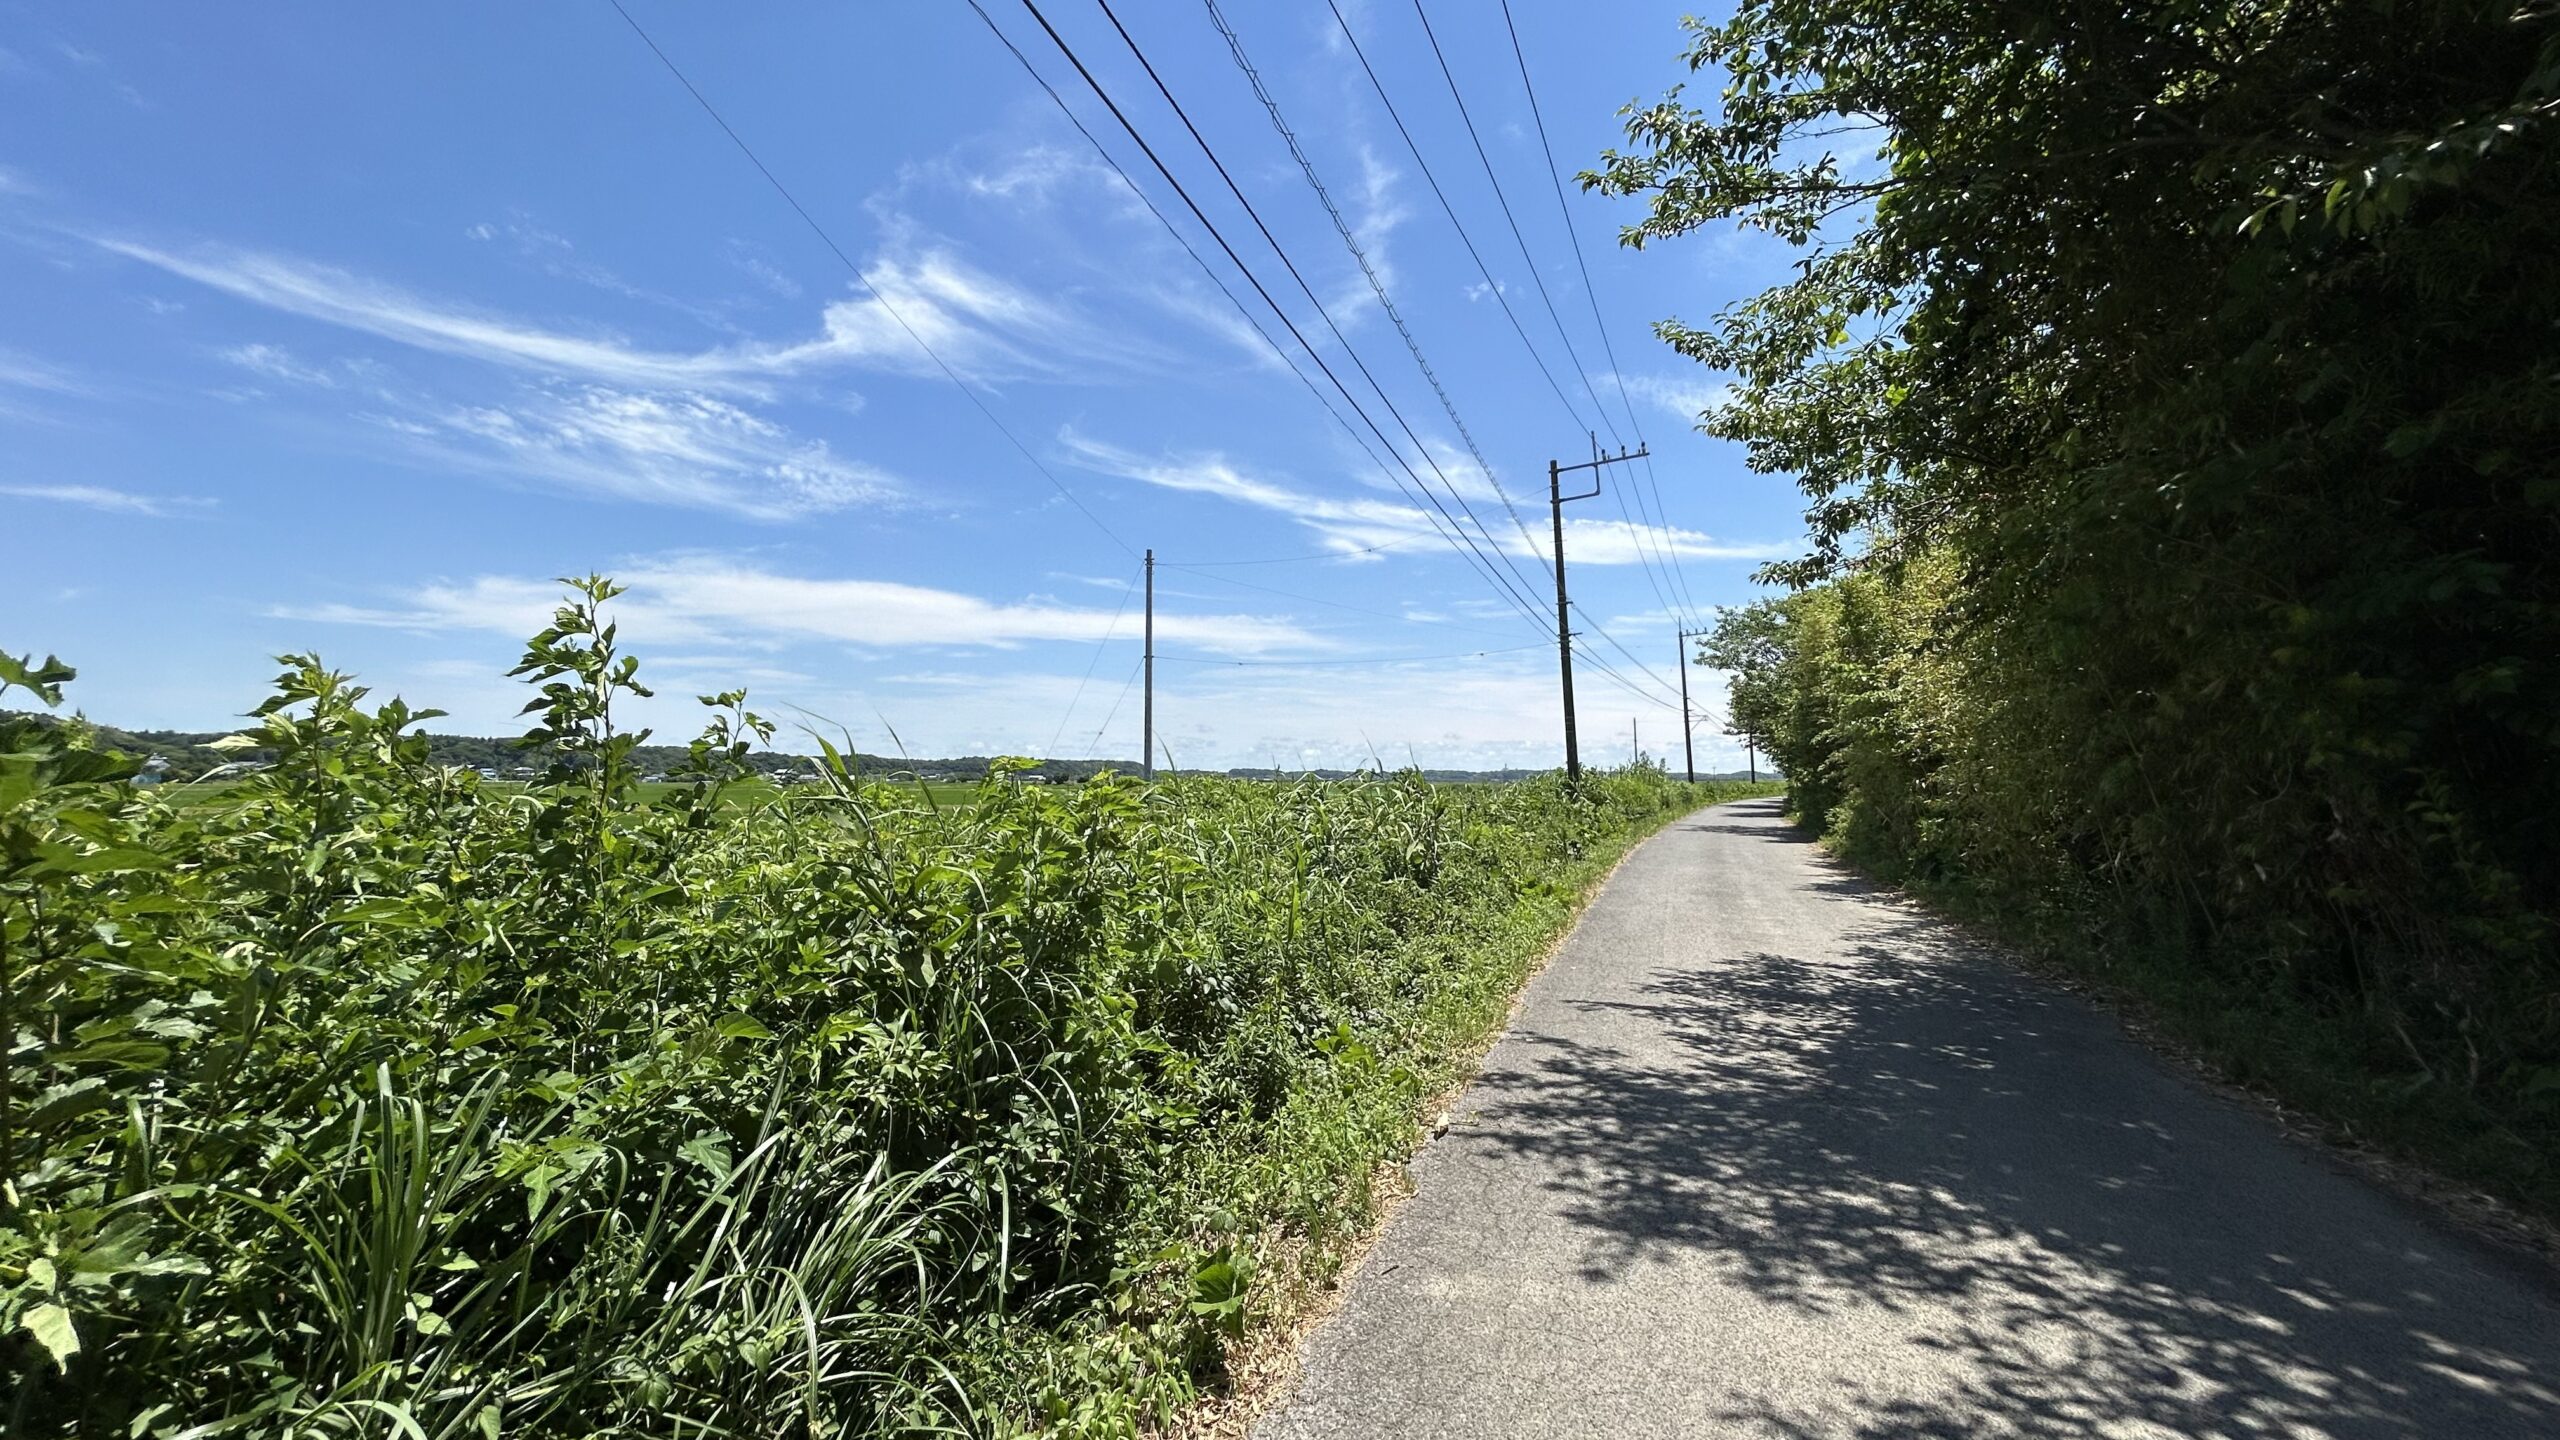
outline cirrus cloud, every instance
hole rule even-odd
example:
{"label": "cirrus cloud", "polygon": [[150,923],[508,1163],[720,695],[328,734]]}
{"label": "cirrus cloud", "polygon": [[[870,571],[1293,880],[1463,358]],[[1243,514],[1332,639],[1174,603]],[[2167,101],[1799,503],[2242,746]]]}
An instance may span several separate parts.
{"label": "cirrus cloud", "polygon": [[[627,635],[639,643],[771,647],[827,641],[890,650],[923,647],[1013,648],[1038,643],[1091,643],[1118,628],[1114,608],[1069,606],[1045,599],[1001,600],[891,581],[789,575],[721,556],[677,556],[634,561],[614,571],[627,590],[612,606]],[[488,575],[420,585],[394,606],[368,607],[340,603],[273,607],[269,613],[278,618],[434,632],[465,630],[519,636],[542,629],[561,600],[562,586],[547,578]],[[1329,642],[1286,619],[1238,613],[1158,612],[1157,637],[1217,653],[1241,655],[1326,650]]]}
{"label": "cirrus cloud", "polygon": [[[1166,489],[1208,495],[1287,516],[1316,534],[1322,544],[1344,554],[1426,552],[1446,542],[1422,509],[1382,497],[1337,498],[1315,494],[1253,474],[1218,454],[1175,457],[1150,456],[1064,430],[1058,441],[1075,463],[1092,470]],[[1573,563],[1611,566],[1650,563],[1661,553],[1700,560],[1775,559],[1798,553],[1793,545],[1723,541],[1690,529],[1574,516],[1565,523],[1567,555]],[[1552,549],[1544,526],[1507,527],[1488,514],[1481,525],[1461,522],[1480,545],[1489,545],[1515,556],[1547,559]],[[1439,467],[1459,493],[1479,500],[1498,493],[1480,469],[1444,455]]]}
{"label": "cirrus cloud", "polygon": [[204,497],[147,495],[88,484],[7,484],[0,484],[0,496],[72,505],[107,512],[162,518],[211,507],[215,502]]}
{"label": "cirrus cloud", "polygon": [[498,403],[369,417],[423,463],[491,470],[582,493],[638,502],[713,509],[768,522],[901,497],[905,487],[884,470],[840,457],[822,440],[809,440],[714,396],[683,392],[655,394],[592,385],[544,388]]}
{"label": "cirrus cloud", "polygon": [[935,356],[962,375],[982,379],[1023,373],[1069,379],[1099,363],[1138,363],[1152,353],[1065,307],[989,275],[942,250],[876,259],[866,270],[867,290],[823,306],[818,336],[784,342],[759,341],[688,351],[646,347],[607,333],[574,333],[423,297],[395,285],[296,257],[224,246],[180,251],[116,237],[92,237],[98,247],[252,303],[416,348],[516,368],[634,388],[700,390],[761,395],[786,378],[839,364],[913,374],[938,373]]}

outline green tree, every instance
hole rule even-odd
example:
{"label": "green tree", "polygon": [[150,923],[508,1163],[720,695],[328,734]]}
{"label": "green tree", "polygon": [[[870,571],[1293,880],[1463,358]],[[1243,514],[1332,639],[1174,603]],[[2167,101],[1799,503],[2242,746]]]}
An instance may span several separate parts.
{"label": "green tree", "polygon": [[2372,4],[2166,0],[2117,6],[1750,0],[1726,23],[1692,22],[1689,66],[1724,83],[1707,107],[1679,93],[1628,113],[1628,140],[1585,183],[1649,201],[1634,246],[1731,220],[1805,248],[1794,280],[1663,337],[1736,383],[1705,424],[1808,491],[1813,549],[1768,578],[1827,588],[1727,622],[1744,710],[1814,810],[1894,862],[2113,917],[2115,931],[2182,948],[2197,965],[2368,1017],[2377,1068],[2407,1071],[2413,1084],[2522,1098],[2560,1090],[2560,976],[2551,960],[2560,889],[2560,303],[2560,9],[2460,0]]}

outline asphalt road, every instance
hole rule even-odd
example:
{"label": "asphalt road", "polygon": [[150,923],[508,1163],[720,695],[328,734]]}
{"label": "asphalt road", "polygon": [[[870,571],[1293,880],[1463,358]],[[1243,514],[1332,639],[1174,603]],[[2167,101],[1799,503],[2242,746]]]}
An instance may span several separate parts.
{"label": "asphalt road", "polygon": [[2039,983],[1828,861],[1764,800],[1701,811],[1640,847],[1598,897],[1459,1106],[1450,1130],[1413,1160],[1417,1188],[1305,1349],[1297,1388],[1255,1431],[1264,1440],[1312,1437],[2560,1436],[2560,1292],[2543,1270],[2470,1243],[2156,1060],[2089,1004]]}

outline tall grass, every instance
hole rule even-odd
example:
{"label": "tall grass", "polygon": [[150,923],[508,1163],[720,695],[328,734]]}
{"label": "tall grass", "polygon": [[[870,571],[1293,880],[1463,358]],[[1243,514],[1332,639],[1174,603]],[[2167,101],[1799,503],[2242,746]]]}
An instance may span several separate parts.
{"label": "tall grass", "polygon": [[[1210,780],[980,788],[966,806],[830,764],[827,782],[745,809],[722,803],[763,727],[736,695],[716,696],[685,787],[642,791],[612,709],[641,683],[599,612],[612,587],[587,581],[526,653],[536,740],[569,758],[529,790],[427,765],[417,713],[296,656],[255,723],[281,762],[207,805],[123,785],[129,763],[82,748],[77,728],[0,720],[0,1178],[0,1354],[9,1434],[143,1436],[1129,1434],[1185,1403],[1265,1306],[1269,1255],[1335,1246],[1362,1213],[1366,1177],[1410,1136],[1415,1104],[1449,1078],[1591,873],[1659,818],[1711,797],[1650,772],[1503,787],[1435,788],[1411,776],[1283,785]],[[6,662],[0,678],[57,703],[67,670]]]}

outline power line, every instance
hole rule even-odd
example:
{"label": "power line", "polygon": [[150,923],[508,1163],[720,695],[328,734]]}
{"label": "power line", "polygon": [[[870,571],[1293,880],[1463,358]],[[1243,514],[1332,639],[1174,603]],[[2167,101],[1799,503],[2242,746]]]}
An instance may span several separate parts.
{"label": "power line", "polygon": [[[1653,495],[1653,513],[1645,522],[1651,530],[1651,541],[1656,564],[1671,581],[1681,598],[1676,607],[1668,595],[1663,596],[1666,608],[1678,610],[1684,622],[1695,618],[1695,604],[1687,586],[1684,569],[1680,566],[1677,545],[1670,538],[1671,531],[1657,476],[1648,454],[1643,463],[1646,487]],[[1637,491],[1637,507],[1640,512],[1644,509],[1644,491]],[[1639,444],[1647,443],[1638,428]]]}
{"label": "power line", "polygon": [[[1648,583],[1667,612],[1675,614],[1684,624],[1688,617],[1672,599],[1658,576],[1656,563],[1647,557],[1643,534],[1633,513],[1628,510],[1626,491],[1636,488],[1630,485],[1618,488],[1615,494],[1624,527],[1641,566],[1645,571]],[[1637,509],[1642,510],[1642,492],[1638,490]],[[1649,455],[1642,463],[1649,469]]]}
{"label": "power line", "polygon": [[1401,664],[1415,662],[1486,657],[1547,648],[1544,641],[1527,645],[1440,654],[1342,658],[1296,661],[1271,661],[1159,653],[1157,659],[1214,665],[1291,668]]}
{"label": "power line", "polygon": [[1087,748],[1098,753],[1102,738],[1137,679],[1144,662],[1143,658],[1135,664],[1095,733]]}
{"label": "power line", "polygon": [[[1685,567],[1681,561],[1679,544],[1668,518],[1667,506],[1663,499],[1657,475],[1648,455],[1644,465],[1648,488],[1652,491],[1658,526],[1654,536],[1657,553],[1668,557],[1676,586],[1680,591],[1687,615],[1694,622],[1701,613],[1686,579]],[[1639,429],[1639,443],[1644,443]]]}
{"label": "power line", "polygon": [[1572,603],[1572,609],[1580,614],[1585,624],[1576,634],[1596,634],[1605,640],[1623,656],[1668,693],[1675,688],[1656,673],[1642,660],[1598,623],[1578,601]]}
{"label": "power line", "polygon": [[[849,255],[621,3],[621,0],[611,0],[618,15],[625,21],[626,24],[730,141],[732,144],[750,163],[826,248],[840,262],[863,289],[882,310],[891,316],[901,329],[936,366],[944,376],[972,403],[972,405],[979,411],[979,412],[1063,498],[1067,499],[1100,532],[1133,557],[1138,552],[1068,487],[1062,480],[1060,480],[1039,458],[1034,452],[1032,452],[995,412],[986,399],[971,385],[927,341],[891,300],[871,281],[865,271]],[[1486,560],[1481,549],[1458,521],[1431,491],[1354,396],[1325,363],[1322,357],[1291,321],[1286,311],[1276,303],[1252,271],[1248,267],[1031,0],[1023,0],[1038,23],[1146,155],[1150,161],[1288,330],[1318,368],[1342,395],[1344,400],[1358,414],[1381,444],[1396,457],[1398,465],[1413,479],[1414,485],[1422,490],[1424,496],[1448,523],[1455,540],[1450,533],[1442,532],[1440,525],[1435,521],[1432,522],[1435,533],[1439,533],[1444,541],[1452,541],[1453,546],[1456,542],[1464,542],[1463,555],[1471,553],[1484,576],[1520,610],[1524,617],[1538,623],[1534,611],[1519,600],[1517,591],[1504,582],[1503,575]],[[1426,462],[1474,523],[1476,533],[1490,542],[1491,538],[1480,520],[1468,505],[1464,496],[1432,459],[1428,446],[1424,444],[1401,415],[1391,399],[1368,371],[1346,338],[1340,332],[1339,327],[1336,326],[1311,288],[1298,273],[1294,265],[1260,218],[1215,153],[1186,115],[1115,15],[1109,16],[1114,27],[1122,36],[1124,43],[1127,43],[1146,70],[1160,92],[1163,93],[1168,103],[1172,106],[1212,164],[1341,343],[1346,352]],[[1081,122],[1075,122],[1079,131],[1101,151],[1107,163],[1142,200],[1147,200],[1148,207],[1215,282],[1218,277],[1145,194],[1112,159],[1089,132],[1084,130]],[[1092,745],[1096,748],[1125,700],[1129,690],[1136,680],[1142,667],[1134,666],[1095,733]],[[972,0],[972,7],[1038,81],[1039,79],[1036,69],[1032,69],[1026,57],[1004,37],[1000,29],[996,29],[991,18]],[[1378,657],[1368,663],[1402,663],[1407,660],[1420,660],[1420,659],[1468,658],[1487,654],[1499,654],[1509,651],[1460,652],[1446,656],[1431,656],[1431,657]],[[1571,414],[1573,408],[1559,386],[1557,386],[1551,373],[1547,373],[1543,359],[1537,356],[1534,345],[1529,348],[1542,373],[1546,373],[1550,385]],[[1257,321],[1253,326],[1268,346],[1288,360],[1287,353],[1281,349],[1267,331],[1263,331]],[[1477,256],[1479,272],[1484,274],[1489,288],[1501,300],[1500,287]],[[1120,610],[1116,611],[1110,628],[1105,631],[1104,645],[1115,630],[1119,619],[1126,612],[1127,598],[1125,591]],[[1613,680],[1625,686],[1624,678],[1593,656],[1592,662]],[[1239,309],[1239,311],[1245,313],[1248,320],[1252,320],[1250,312],[1244,310],[1241,302],[1221,281],[1217,282],[1227,297]],[[1065,111],[1074,123],[1073,111],[1067,109],[1061,99],[1046,84],[1045,80],[1040,81],[1044,91],[1047,91],[1064,112]],[[1244,661],[1211,661],[1207,663],[1290,665],[1291,663],[1314,664],[1324,662],[1244,662]],[[1502,494],[1499,484],[1493,474],[1489,465],[1485,465],[1480,454],[1477,457],[1489,480],[1494,482],[1497,494]],[[1510,557],[1497,545],[1494,552],[1502,557],[1517,578],[1517,562],[1511,561]],[[1103,646],[1097,646],[1094,659],[1089,662],[1085,680],[1088,680]],[[1307,379],[1303,372],[1298,371],[1292,359],[1289,366],[1313,390],[1313,382]],[[1080,680],[1075,700],[1071,700],[1069,709],[1078,703],[1085,681]],[[1525,331],[1520,329],[1516,316],[1511,317],[1515,329],[1526,344]],[[1445,195],[1441,197],[1444,209],[1448,209],[1454,224],[1457,218],[1453,209],[1449,209]],[[1315,392],[1330,413],[1333,407],[1320,392]],[[1466,240],[1462,226],[1460,227],[1462,240],[1465,240],[1472,256],[1474,248],[1471,240]],[[1349,425],[1336,411],[1335,419],[1349,430]],[[1507,300],[1502,301],[1506,315],[1511,314]],[[1374,86],[1377,83],[1374,71],[1369,72]],[[1342,22],[1337,8],[1334,13],[1338,24]],[[1590,388],[1587,374],[1583,377],[1587,391]],[[1503,495],[1506,507],[1510,506],[1508,496]],[[1569,354],[1572,354],[1569,338],[1566,341]],[[1433,182],[1435,193],[1439,193],[1436,179]],[[1409,147],[1413,144],[1409,134],[1406,137]],[[1414,147],[1418,162],[1420,158],[1418,147]],[[1365,56],[1362,57],[1364,69],[1368,68]],[[1385,100],[1383,87],[1380,87],[1380,97]],[[1528,648],[1541,648],[1536,645],[1516,648],[1528,649]],[[1400,118],[1397,122],[1400,132],[1403,128]],[[1605,411],[1601,414],[1604,423],[1607,423]],[[1356,441],[1359,437],[1356,431],[1351,431]],[[1203,658],[1203,657],[1164,657],[1164,658]],[[1347,25],[1342,26],[1347,36],[1349,32]],[[1425,521],[1431,521],[1431,516],[1424,514]],[[1527,254],[1525,244],[1522,246],[1525,259]],[[1110,14],[1107,4],[1104,7],[1106,15]],[[1379,458],[1372,452],[1373,462]],[[1054,748],[1056,737],[1053,735],[1052,748]],[[1411,492],[1407,491],[1407,498],[1411,499]],[[1517,239],[1517,229],[1514,227],[1515,239]],[[1378,461],[1384,470],[1384,461]],[[1594,394],[1594,403],[1597,404],[1596,393]],[[1250,563],[1250,562],[1225,562],[1225,563]],[[1432,377],[1437,388],[1436,376]],[[1062,716],[1061,732],[1065,717]],[[1365,450],[1367,442],[1361,442]],[[1383,547],[1371,547],[1372,551]],[[1452,410],[1453,421],[1457,418]],[[1534,277],[1534,262],[1531,263]],[[1549,308],[1554,315],[1551,302]],[[1392,480],[1394,473],[1388,472]],[[1578,356],[1574,358],[1579,366]],[[1637,693],[1629,686],[1631,693]],[[1469,437],[1470,448],[1473,440]],[[1517,521],[1516,510],[1513,517]],[[1614,637],[1609,637],[1614,645]],[[1611,425],[1613,435],[1616,433]],[[1226,578],[1226,577],[1211,577],[1211,578]],[[1318,602],[1318,603],[1331,603],[1331,602]]]}
{"label": "power line", "polygon": [[[1458,549],[1464,539],[1463,530],[1424,486],[1424,495],[1456,531],[1454,535],[1442,526],[1441,519],[1422,509],[1412,488],[1396,474],[1359,433],[1297,364],[1295,358],[1280,346],[1258,319],[1172,223],[1163,212],[1074,113],[1072,109],[996,24],[977,0],[969,0],[972,9],[987,27],[1105,162],[1211,280],[1262,340],[1275,353],[1344,430],[1363,450],[1414,507],[1416,512],[1444,542]],[[1274,313],[1336,388],[1391,453],[1395,453],[1393,447],[1330,370],[1271,298],[1251,271],[1242,261],[1163,163],[1111,100],[1035,7],[1030,6],[1025,4],[1093,90],[1150,160],[1229,257],[1246,279],[1272,308]],[[1503,589],[1499,575],[1485,569],[1480,555],[1469,562],[1479,568],[1479,574],[1495,582],[1498,591]],[[1421,485],[1420,479],[1397,453],[1397,462],[1417,487]],[[1517,597],[1505,595],[1515,609],[1521,608]],[[1461,559],[1469,558],[1467,550],[1472,548],[1472,542],[1466,542],[1466,549],[1461,550]],[[1530,612],[1522,610],[1525,619]]]}
{"label": "power line", "polygon": [[[1306,372],[1270,332],[1149,195],[1123,167],[976,0],[968,0],[973,12],[1123,185],[1154,218],[1253,331],[1345,433],[1405,497],[1413,512],[1441,539],[1455,548],[1457,543],[1438,518],[1415,502],[1413,493]],[[1230,565],[1279,562],[1229,561],[1200,563]],[[1371,554],[1387,548],[1381,545],[1347,553]]]}
{"label": "power line", "polygon": [[[1527,620],[1537,623],[1536,612],[1483,556],[1482,551],[1407,463],[1379,427],[1276,301],[1145,139],[1032,0],[1023,0],[1023,4],[1103,104],[1221,249],[1354,412],[1360,415],[1380,444],[1396,455],[1398,463],[1448,524],[1481,572]],[[1413,497],[1411,489],[1405,491],[1409,500]]]}
{"label": "power line", "polygon": [[1667,710],[1676,711],[1676,704],[1665,700],[1637,685],[1599,656],[1586,648],[1577,646],[1576,654],[1601,676],[1639,702]]}
{"label": "power line", "polygon": [[[1328,0],[1328,7],[1341,34],[1354,55],[1464,247],[1519,340],[1562,407],[1566,410],[1578,429],[1587,427],[1587,423],[1545,362],[1508,299],[1500,282],[1495,278],[1420,147],[1385,88],[1383,82],[1334,0]],[[1631,542],[1641,563],[1647,566],[1648,584],[1653,585],[1667,608],[1673,608],[1653,574],[1642,536],[1636,532],[1632,516],[1627,519]],[[1574,356],[1577,372],[1604,425],[1616,433],[1586,373],[1580,372],[1578,356]],[[1520,251],[1543,295],[1546,290],[1523,241]],[[1559,336],[1565,339],[1569,355],[1573,349],[1549,298],[1547,304],[1551,318],[1556,323]],[[1472,120],[1466,114],[1462,97],[1458,97],[1461,114],[1473,136]],[[1497,179],[1495,186],[1498,201],[1503,199]],[[1652,472],[1649,457],[1644,463],[1649,476]],[[1484,155],[1479,139],[1476,145],[1481,159]],[[1453,96],[1457,96],[1453,78],[1450,82]],[[1486,167],[1489,179],[1493,175],[1487,160]],[[1520,239],[1514,224],[1515,242]],[[1508,218],[1507,200],[1502,201]],[[1441,65],[1447,77],[1445,58]],[[1439,48],[1433,38],[1435,54]],[[1426,32],[1429,24],[1424,16]]]}
{"label": "power line", "polygon": [[1587,647],[1576,643],[1574,653],[1587,664],[1631,696],[1650,705],[1677,712],[1677,704],[1640,687]]}
{"label": "power line", "polygon": [[1471,454],[1487,478],[1522,536],[1534,548],[1534,543],[1521,516],[1389,294],[1365,250],[1322,181],[1268,88],[1245,52],[1239,35],[1221,12],[1216,0],[1204,0],[1210,18],[1226,41],[1233,58],[1326,211],[1343,243],[1356,261],[1374,295],[1393,324]]}
{"label": "power line", "polygon": [[1533,282],[1600,420],[1616,442],[1624,443],[1607,414],[1572,343],[1518,225],[1446,59],[1431,27],[1420,0],[1414,0],[1416,13],[1494,194],[1508,229],[1513,234]]}
{"label": "power line", "polygon": [[1088,661],[1088,665],[1060,718],[1048,748],[1053,753],[1103,652],[1114,637],[1118,623],[1125,614],[1134,586],[1123,586],[1120,603]]}
{"label": "power line", "polygon": [[762,160],[622,4],[622,0],[610,0],[619,15],[735,146],[879,305],[1022,456],[1095,527],[1133,558],[1139,552],[1094,513],[1003,423],[980,395],[927,342]]}
{"label": "power line", "polygon": [[[1357,613],[1409,622],[1409,617],[1405,615],[1304,594],[1223,575],[1196,572],[1201,578],[1304,602]],[[1449,622],[1430,622],[1451,624],[1453,628],[1463,628],[1490,634],[1506,634],[1511,633]],[[1194,571],[1191,565],[1159,560],[1159,568]]]}
{"label": "power line", "polygon": [[[1612,379],[1639,445],[1649,449],[1597,300],[1596,290],[1566,202],[1554,154],[1508,1],[1501,0],[1501,9],[1541,145],[1561,221],[1584,286],[1586,299],[1610,366]],[[1696,607],[1675,547],[1664,544],[1669,528],[1658,482],[1648,455],[1644,466],[1648,486],[1653,492],[1657,552],[1668,556],[1673,577],[1693,619]]]}
{"label": "power line", "polygon": [[[1378,544],[1345,551],[1331,551],[1289,556],[1182,562],[1181,567],[1190,569],[1239,567],[1349,559],[1382,552],[1390,548],[1388,544]],[[1170,566],[1176,562],[1159,562]]]}
{"label": "power line", "polygon": [[[1543,304],[1572,365],[1604,428],[1624,449],[1624,438],[1616,429],[1572,341],[1511,207],[1446,57],[1429,22],[1422,0],[1414,0],[1414,7],[1434,57],[1497,202],[1500,213],[1517,246]],[[1628,527],[1631,542],[1648,583],[1667,610],[1676,609],[1661,577],[1656,575],[1656,562],[1647,554],[1644,539],[1629,516]],[[1626,504],[1622,495],[1619,502],[1623,513]]]}
{"label": "power line", "polygon": [[1326,0],[1342,34],[1439,203],[1483,279],[1488,294],[1495,300],[1552,392],[1580,430],[1589,428],[1545,361],[1510,305],[1502,285],[1492,274],[1414,138],[1401,117],[1335,0]]}
{"label": "power line", "polygon": [[[1510,570],[1524,597],[1535,593],[1530,581],[1519,568],[1518,562],[1493,539],[1462,492],[1448,477],[1435,458],[1382,385],[1371,372],[1358,352],[1334,320],[1329,310],[1300,271],[1285,248],[1263,220],[1257,209],[1241,189],[1215,150],[1198,128],[1132,36],[1112,9],[1109,0],[1096,0],[1098,6],[1130,52],[1138,61],[1151,82],[1168,105],[1201,152],[1209,161],[1221,180],[1273,252],[1343,350],[1345,356],[1366,382],[1419,455],[1474,525],[1477,533],[1493,546],[1494,553]],[[1330,378],[1331,372],[1310,347],[1310,354]],[[1039,12],[1032,0],[1024,0],[1025,5],[1038,17]],[[1381,432],[1380,441],[1393,450],[1393,443]],[[1416,484],[1421,485],[1427,496],[1430,489],[1415,475]],[[1065,42],[1052,30],[1052,36],[1065,50]],[[1092,84],[1092,78],[1079,63],[1078,68]],[[1492,473],[1488,468],[1486,472],[1488,481],[1493,481]],[[1120,112],[1113,106],[1115,117]],[[1453,516],[1451,522],[1454,527],[1457,523]],[[1534,604],[1530,604],[1529,609],[1534,613]],[[1284,323],[1290,323],[1283,314]],[[1075,59],[1070,51],[1069,59]],[[1510,503],[1505,495],[1505,504]],[[1494,482],[1499,492],[1498,482]]]}

